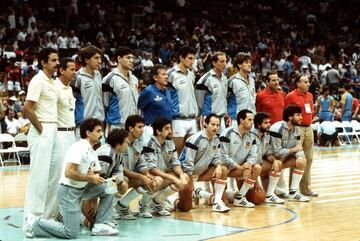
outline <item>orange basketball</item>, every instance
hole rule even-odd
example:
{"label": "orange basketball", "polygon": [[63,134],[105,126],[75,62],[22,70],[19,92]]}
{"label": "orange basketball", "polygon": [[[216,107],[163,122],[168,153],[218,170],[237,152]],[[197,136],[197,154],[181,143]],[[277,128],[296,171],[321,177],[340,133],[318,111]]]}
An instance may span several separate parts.
{"label": "orange basketball", "polygon": [[255,205],[259,205],[263,203],[264,203],[266,195],[266,194],[263,189],[258,189],[252,188],[247,192],[246,197],[248,201],[254,203]]}

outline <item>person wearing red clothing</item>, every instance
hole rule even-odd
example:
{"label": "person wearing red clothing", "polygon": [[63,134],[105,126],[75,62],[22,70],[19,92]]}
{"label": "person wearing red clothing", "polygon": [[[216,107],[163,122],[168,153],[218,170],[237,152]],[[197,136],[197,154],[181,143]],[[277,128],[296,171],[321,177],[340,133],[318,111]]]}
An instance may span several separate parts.
{"label": "person wearing red clothing", "polygon": [[305,75],[298,75],[295,79],[295,84],[297,88],[288,94],[285,99],[285,108],[290,105],[296,105],[301,108],[302,120],[300,130],[301,128],[301,139],[303,150],[305,154],[306,161],[306,165],[303,176],[300,183],[300,192],[305,195],[315,197],[319,195],[311,191],[310,185],[311,181],[311,174],[310,170],[312,165],[313,153],[314,138],[312,129],[310,125],[311,125],[314,112],[313,96],[308,90],[310,85],[308,77]]}
{"label": "person wearing red clothing", "polygon": [[272,70],[267,73],[266,77],[266,81],[267,87],[256,96],[256,112],[267,112],[270,116],[270,123],[273,124],[283,119],[284,101],[285,97],[283,91],[279,89],[279,78],[276,71]]}

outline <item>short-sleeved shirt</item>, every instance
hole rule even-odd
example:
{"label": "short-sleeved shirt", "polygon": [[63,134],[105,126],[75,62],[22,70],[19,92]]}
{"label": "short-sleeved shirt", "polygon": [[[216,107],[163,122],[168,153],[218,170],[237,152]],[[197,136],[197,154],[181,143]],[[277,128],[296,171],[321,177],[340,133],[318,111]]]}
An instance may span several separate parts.
{"label": "short-sleeved shirt", "polygon": [[55,81],[56,86],[58,87],[59,95],[58,101],[57,103],[58,123],[57,121],[58,127],[63,127],[67,128],[71,127],[75,127],[75,114],[74,116],[75,108],[75,99],[73,95],[72,89],[70,86],[66,86],[61,82],[59,78],[58,77]]}
{"label": "short-sleeved shirt", "polygon": [[313,113],[314,113],[313,95],[309,92],[302,93],[299,89],[295,89],[286,96],[285,101],[285,108],[290,105],[295,105],[301,108],[301,110],[302,120],[301,125],[310,125],[312,122]]}
{"label": "short-sleeved shirt", "polygon": [[68,178],[65,175],[66,167],[68,163],[73,163],[79,165],[77,169],[78,172],[86,176],[89,170],[93,171],[100,171],[101,169],[98,159],[97,155],[93,148],[90,144],[86,139],[82,139],[77,142],[70,146],[70,147],[66,153],[61,177],[59,181],[60,184],[64,184],[76,188],[82,188],[87,185],[87,181],[79,181]]}
{"label": "short-sleeved shirt", "polygon": [[55,84],[55,80],[48,78],[44,72],[41,69],[32,79],[29,84],[28,89],[26,100],[36,102],[35,114],[40,122],[52,122],[57,123],[57,110],[58,92],[57,88]]}
{"label": "short-sleeved shirt", "polygon": [[257,94],[256,99],[256,108],[257,112],[265,112],[269,114],[270,114],[270,120],[271,124],[282,120],[283,115],[282,117],[284,107],[284,103],[285,97],[283,91],[279,90],[272,92],[269,88],[265,88],[264,90]]}

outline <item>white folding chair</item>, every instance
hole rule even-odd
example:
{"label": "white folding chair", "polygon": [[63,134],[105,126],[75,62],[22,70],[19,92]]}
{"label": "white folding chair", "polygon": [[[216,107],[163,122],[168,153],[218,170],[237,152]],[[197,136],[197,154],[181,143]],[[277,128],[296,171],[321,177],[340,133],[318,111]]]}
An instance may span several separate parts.
{"label": "white folding chair", "polygon": [[352,143],[353,136],[355,136],[358,143],[359,143],[359,139],[356,134],[352,125],[351,122],[347,121],[343,121],[342,123],[343,129],[344,129],[346,133],[348,133],[347,137],[350,142]]}
{"label": "white folding chair", "polygon": [[347,134],[343,127],[342,123],[338,121],[333,121],[333,123],[338,133],[338,138],[339,142],[341,145],[345,145],[346,144],[346,140],[345,142],[344,137],[345,139],[347,138]]}
{"label": "white folding chair", "polygon": [[[18,154],[18,150],[15,143],[14,137],[9,134],[0,134],[0,144],[2,144],[2,148],[0,150],[0,161],[2,166],[4,166],[4,163],[11,162],[15,162],[19,164],[21,167],[21,162]],[[4,146],[4,144],[5,142],[10,143],[11,146],[10,147],[5,149]],[[7,153],[9,154],[8,159],[5,160],[3,154],[4,154]],[[12,156],[12,159],[9,158]]]}
{"label": "white folding chair", "polygon": [[360,144],[360,124],[357,120],[353,120],[350,122],[353,129],[353,132],[357,139]]}

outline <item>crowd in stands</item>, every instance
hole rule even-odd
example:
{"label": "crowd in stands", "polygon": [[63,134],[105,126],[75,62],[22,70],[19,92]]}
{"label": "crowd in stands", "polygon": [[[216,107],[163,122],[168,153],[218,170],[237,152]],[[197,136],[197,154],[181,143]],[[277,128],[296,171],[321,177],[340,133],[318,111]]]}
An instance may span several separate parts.
{"label": "crowd in stands", "polygon": [[102,71],[103,77],[117,65],[113,57],[116,48],[121,45],[127,45],[134,49],[134,74],[145,87],[148,83],[150,67],[158,63],[171,67],[177,62],[176,50],[185,43],[196,47],[197,53],[193,69],[198,79],[211,68],[211,54],[217,51],[224,51],[228,56],[226,73],[229,78],[234,72],[232,60],[236,53],[243,52],[251,54],[253,73],[258,91],[265,88],[264,77],[269,70],[276,69],[280,78],[282,89],[287,93],[295,88],[294,76],[301,71],[309,76],[311,85],[309,90],[314,96],[314,102],[319,97],[324,85],[328,85],[336,103],[333,107],[341,107],[340,97],[344,91],[344,85],[351,85],[350,92],[353,98],[353,117],[358,118],[356,111],[360,94],[359,61],[360,57],[359,30],[360,15],[356,6],[350,9],[342,2],[325,0],[309,2],[276,0],[269,3],[265,1],[228,1],[224,2],[212,1],[191,1],[181,0],[164,2],[155,0],[145,1],[83,1],[79,0],[42,2],[30,1],[5,1],[1,3],[0,28],[0,88],[5,103],[13,98],[20,99],[20,93],[26,92],[30,80],[37,72],[37,53],[41,48],[50,47],[58,50],[61,57],[70,56],[77,61],[77,68],[80,68],[78,50],[91,43],[103,51]]}

